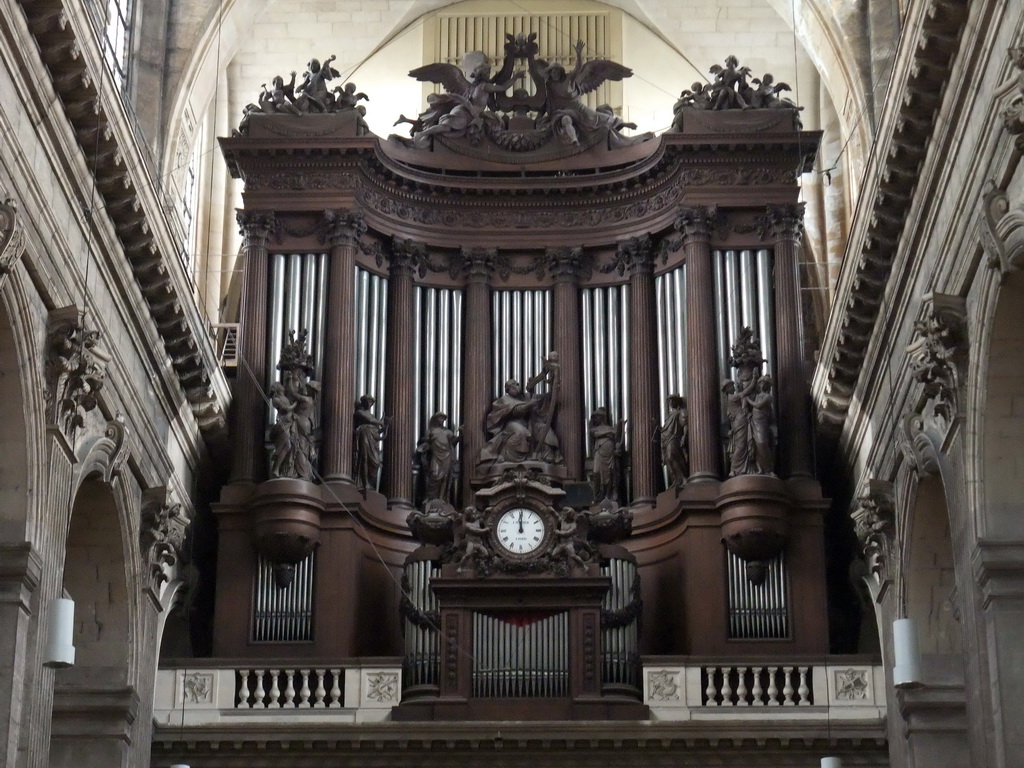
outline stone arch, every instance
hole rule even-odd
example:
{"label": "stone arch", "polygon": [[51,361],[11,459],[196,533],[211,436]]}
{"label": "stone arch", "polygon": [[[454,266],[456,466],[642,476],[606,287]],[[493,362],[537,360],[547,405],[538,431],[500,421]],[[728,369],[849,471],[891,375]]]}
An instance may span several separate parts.
{"label": "stone arch", "polygon": [[146,638],[141,619],[141,593],[138,562],[137,526],[128,522],[137,516],[137,503],[133,503],[120,478],[105,482],[102,461],[88,454],[83,464],[92,467],[87,475],[78,477],[67,535],[63,573],[63,591],[75,600],[74,642],[76,649],[75,666],[55,673],[52,734],[50,748],[51,764],[95,764],[127,766],[140,704],[138,691],[147,689],[139,680],[139,653]]}

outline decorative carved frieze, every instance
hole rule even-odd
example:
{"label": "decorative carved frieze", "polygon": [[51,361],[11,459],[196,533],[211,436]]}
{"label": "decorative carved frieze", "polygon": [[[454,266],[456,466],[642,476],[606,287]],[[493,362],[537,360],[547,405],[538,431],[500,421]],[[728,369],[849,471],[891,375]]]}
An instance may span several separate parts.
{"label": "decorative carved frieze", "polygon": [[191,521],[183,511],[181,504],[169,502],[168,490],[163,487],[148,489],[144,494],[140,524],[140,547],[145,564],[148,568],[152,583],[157,589],[172,578],[175,569],[182,562],[187,531]]}
{"label": "decorative carved frieze", "polygon": [[0,286],[4,279],[13,269],[18,260],[22,257],[25,249],[25,240],[24,229],[19,218],[17,208],[13,201],[9,197],[0,206]]}
{"label": "decorative carved frieze", "polygon": [[933,293],[925,296],[923,317],[914,323],[916,338],[907,348],[913,378],[924,386],[924,397],[932,403],[932,413],[949,424],[959,413],[958,398],[961,368],[966,362],[966,314],[965,301],[962,297]]}
{"label": "decorative carved frieze", "polygon": [[327,243],[333,246],[358,243],[368,229],[362,213],[358,211],[336,211],[326,210],[323,215],[319,236],[321,242]]}
{"label": "decorative carved frieze", "polygon": [[854,523],[854,528],[870,573],[880,582],[886,580],[894,549],[895,529],[895,516],[893,487],[891,483],[871,479],[856,500],[851,516]]}
{"label": "decorative carved frieze", "polygon": [[104,383],[106,365],[110,357],[98,347],[101,336],[99,330],[89,330],[84,326],[84,314],[72,305],[50,312],[45,347],[45,373],[47,385],[47,423],[57,428],[67,439],[69,444],[74,445],[75,430],[84,425],[84,416],[98,405],[98,394]]}

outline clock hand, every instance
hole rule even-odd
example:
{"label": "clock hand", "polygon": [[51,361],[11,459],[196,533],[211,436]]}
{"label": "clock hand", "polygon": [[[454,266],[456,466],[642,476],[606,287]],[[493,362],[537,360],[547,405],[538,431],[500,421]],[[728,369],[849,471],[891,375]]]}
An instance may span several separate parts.
{"label": "clock hand", "polygon": [[523,510],[520,510],[518,520],[519,532],[520,534],[524,533],[524,522],[523,520],[524,514]]}

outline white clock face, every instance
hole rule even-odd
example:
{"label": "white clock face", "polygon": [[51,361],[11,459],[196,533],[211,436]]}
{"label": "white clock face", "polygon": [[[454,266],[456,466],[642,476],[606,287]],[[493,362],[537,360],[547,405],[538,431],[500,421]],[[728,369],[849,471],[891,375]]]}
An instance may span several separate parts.
{"label": "white clock face", "polygon": [[546,533],[544,520],[536,511],[526,508],[514,508],[503,513],[499,518],[495,527],[496,541],[504,548],[513,554],[522,555],[528,554],[536,550],[542,545]]}

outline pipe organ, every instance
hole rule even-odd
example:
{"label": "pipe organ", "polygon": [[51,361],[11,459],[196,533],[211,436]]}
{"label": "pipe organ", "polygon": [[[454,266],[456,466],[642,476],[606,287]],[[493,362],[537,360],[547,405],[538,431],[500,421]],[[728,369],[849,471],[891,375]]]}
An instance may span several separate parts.
{"label": "pipe organ", "polygon": [[[246,252],[240,352],[254,375],[237,378],[233,475],[216,506],[219,527],[218,590],[248,599],[217,602],[213,648],[217,655],[309,657],[401,656],[405,668],[397,718],[500,718],[516,700],[530,698],[534,717],[642,717],[640,655],[744,657],[827,652],[822,519],[827,503],[814,476],[797,276],[801,214],[795,170],[811,168],[819,135],[800,130],[792,108],[732,110],[681,104],[674,129],[659,137],[626,135],[614,116],[570,100],[545,115],[544,98],[560,98],[541,81],[528,95],[497,95],[472,119],[459,111],[412,120],[412,139],[368,135],[351,104],[319,114],[249,114],[241,134],[220,142],[230,170],[245,181],[241,223]],[[507,65],[537,55],[526,37],[508,40]]]}

